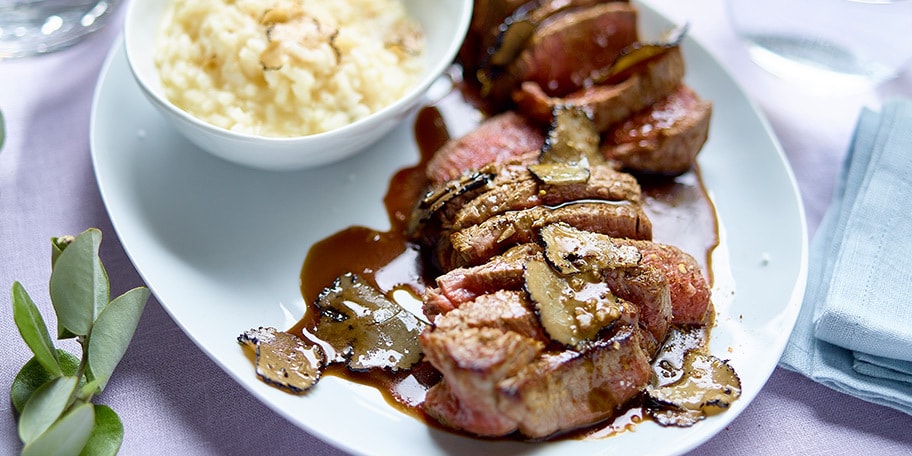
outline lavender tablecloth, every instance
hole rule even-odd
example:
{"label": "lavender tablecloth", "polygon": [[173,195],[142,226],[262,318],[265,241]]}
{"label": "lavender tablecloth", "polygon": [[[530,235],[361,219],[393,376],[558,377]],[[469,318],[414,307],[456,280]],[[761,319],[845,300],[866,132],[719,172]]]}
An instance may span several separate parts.
{"label": "lavender tablecloth", "polygon": [[[117,294],[142,283],[117,239],[98,192],[89,153],[89,124],[92,94],[105,55],[120,31],[116,25],[74,48],[53,55],[23,60],[0,61],[0,109],[6,118],[7,141],[0,153],[0,288],[8,290],[14,280],[20,280],[54,322],[45,290],[50,271],[48,239],[53,236],[79,232],[93,225],[105,233],[101,254]],[[257,401],[233,381],[190,341],[153,298],[144,312],[134,340],[100,401],[113,407],[123,418],[126,434],[121,454],[343,454],[299,429]],[[830,200],[836,178],[861,107],[877,108],[892,95],[912,96],[912,67],[901,78],[874,89],[843,93],[819,93],[781,81],[753,65],[725,21],[722,0],[655,0],[648,2],[677,22],[690,21],[690,33],[724,63],[766,114],[794,169],[806,207],[809,230],[813,234]],[[753,403],[721,433],[695,450],[692,454],[912,454],[912,416],[835,392],[798,374],[779,368]],[[0,290],[0,387],[6,392],[18,368],[31,356],[12,323],[9,292]],[[21,449],[9,400],[0,400],[0,454],[15,454]]]}

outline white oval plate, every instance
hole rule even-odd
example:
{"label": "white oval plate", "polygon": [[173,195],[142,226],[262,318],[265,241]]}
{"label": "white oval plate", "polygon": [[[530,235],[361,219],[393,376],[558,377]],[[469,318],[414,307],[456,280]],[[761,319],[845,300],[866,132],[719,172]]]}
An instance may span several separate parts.
{"label": "white oval plate", "polygon": [[[540,443],[477,440],[434,429],[390,407],[375,390],[332,377],[325,378],[311,393],[302,397],[286,394],[259,381],[235,338],[244,330],[261,325],[289,328],[304,314],[305,305],[299,291],[299,270],[311,244],[353,224],[388,230],[382,197],[394,172],[418,161],[410,118],[365,154],[322,168],[290,173],[277,173],[248,169],[219,160],[188,143],[152,108],[130,76],[121,43],[114,47],[100,77],[93,106],[91,128],[92,156],[100,191],[121,242],[136,267],[163,307],[196,344],[248,391],[294,424],[344,450],[365,454],[625,454],[677,454],[692,449],[724,428],[758,394],[776,365],[796,319],[805,287],[807,248],[803,211],[792,172],[764,119],[726,71],[698,43],[688,38],[682,43],[688,68],[687,83],[714,104],[710,138],[699,158],[703,177],[717,208],[724,241],[713,256],[714,296],[718,314],[710,351],[731,362],[743,380],[743,396],[730,410],[686,429],[663,428],[646,421],[631,432],[600,440],[568,440]],[[642,36],[653,37],[673,26],[670,22],[640,3]]]}

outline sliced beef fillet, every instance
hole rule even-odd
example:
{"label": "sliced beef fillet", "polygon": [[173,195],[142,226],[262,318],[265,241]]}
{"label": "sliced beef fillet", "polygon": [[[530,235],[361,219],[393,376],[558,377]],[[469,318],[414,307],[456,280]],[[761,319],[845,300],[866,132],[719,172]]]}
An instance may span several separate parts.
{"label": "sliced beef fillet", "polygon": [[523,272],[525,263],[531,259],[541,258],[542,249],[538,244],[530,243],[516,246],[480,265],[471,267],[454,269],[436,278],[436,287],[427,289],[423,297],[423,309],[426,316],[433,320],[437,315],[444,314],[483,295],[494,293],[500,290],[521,290],[523,286]]}
{"label": "sliced beef fillet", "polygon": [[578,106],[591,113],[597,130],[603,131],[669,96],[680,84],[683,79],[685,70],[683,57],[678,47],[672,47],[654,58],[639,64],[637,70],[624,80],[616,83],[592,85],[562,97],[551,97],[539,84],[530,81],[522,83],[517,91],[513,91],[513,98],[517,105],[518,111],[541,122],[549,122],[556,106]]}
{"label": "sliced beef fillet", "polygon": [[[444,425],[483,436],[497,436],[512,433],[517,427],[517,423],[500,412],[497,405],[498,395],[496,389],[500,381],[514,374],[534,360],[545,349],[545,344],[541,341],[504,327],[503,322],[486,318],[487,312],[481,313],[461,312],[457,309],[437,319],[437,324],[434,328],[423,332],[419,340],[426,358],[443,376],[443,380],[429,390],[424,405],[425,411]],[[503,293],[503,298],[510,299],[521,295]],[[529,318],[534,320],[534,315],[527,311]]]}
{"label": "sliced beef fillet", "polygon": [[694,91],[682,84],[666,98],[612,127],[602,135],[601,151],[605,158],[619,163],[621,168],[633,172],[672,175],[677,175],[688,171],[692,166],[698,153],[707,139],[712,108],[712,103],[700,99]]}
{"label": "sliced beef fillet", "polygon": [[644,242],[627,239],[613,239],[616,244],[635,246],[642,254],[642,264],[654,267],[665,275],[669,285],[671,303],[672,323],[680,325],[698,325],[710,323],[712,306],[709,282],[702,272],[700,265],[693,256],[672,245],[650,242]]}
{"label": "sliced beef fillet", "polygon": [[486,119],[473,131],[459,138],[447,142],[428,163],[426,174],[433,186],[440,185],[448,181],[459,178],[465,172],[480,169],[489,163],[534,162],[544,142],[544,133],[540,127],[522,116],[514,112],[507,112]]}
{"label": "sliced beef fillet", "polygon": [[[521,165],[492,166],[484,167],[481,173],[485,174],[484,182],[478,182],[474,179],[464,179],[449,182],[431,193],[413,214],[410,235],[423,246],[432,249],[449,242],[449,237],[453,232],[467,228],[508,212],[525,210],[538,206],[557,207],[577,201],[589,201],[626,202],[636,205],[640,205],[641,189],[633,175],[617,171],[607,165],[592,166],[589,170],[589,177],[585,182],[552,184],[544,182],[525,166]],[[437,196],[448,190],[451,195]]]}
{"label": "sliced beef fillet", "polygon": [[[668,320],[675,324],[707,324],[706,317],[711,305],[711,290],[700,266],[694,257],[675,246],[646,240],[613,237],[597,233],[579,230],[571,226],[559,223],[546,226],[541,231],[545,257],[561,270],[598,270],[617,295],[642,307],[641,321]],[[643,304],[658,299],[669,299],[670,306],[665,309]],[[629,259],[626,248],[633,248],[639,256],[636,262]],[[659,298],[658,288],[664,288],[668,298]],[[661,344],[665,334],[654,332]]]}
{"label": "sliced beef fillet", "polygon": [[[482,296],[502,290],[524,290],[524,269],[527,262],[542,258],[542,247],[537,244],[521,244],[481,265],[454,269],[438,277],[436,281],[437,287],[426,290],[423,299],[425,314],[432,320],[438,315],[446,313]],[[646,353],[652,357],[666,337],[672,317],[672,306],[670,285],[664,272],[653,265],[637,265],[631,266],[597,266],[599,278],[619,297],[635,305],[638,313],[636,321],[642,331],[640,340]],[[600,235],[600,241],[590,244],[590,248],[599,249],[610,239]],[[683,277],[676,277],[676,283],[683,284]],[[644,255],[656,256],[646,249]],[[636,244],[651,245],[650,241]],[[660,250],[660,247],[649,247],[653,250]],[[625,246],[632,241],[624,241]],[[660,263],[653,259],[652,263]]]}
{"label": "sliced beef fillet", "polygon": [[669,284],[665,276],[656,267],[646,266],[618,268],[607,268],[602,271],[602,279],[615,295],[636,305],[639,311],[638,325],[640,329],[640,344],[651,359],[665,341],[670,325],[672,317],[672,303]]}
{"label": "sliced beef fillet", "polygon": [[617,171],[609,166],[591,166],[589,179],[585,183],[563,184],[558,185],[541,183],[526,167],[519,167],[508,176],[495,178],[490,185],[491,189],[478,195],[464,205],[455,215],[449,224],[455,231],[479,223],[492,217],[510,211],[520,210],[542,205],[554,207],[579,200],[625,201],[635,204],[640,202],[641,190],[639,184],[632,175]]}
{"label": "sliced beef fillet", "polygon": [[443,380],[429,390],[424,405],[424,411],[445,425],[481,436],[502,436],[518,431],[531,438],[541,438],[608,418],[649,383],[652,373],[647,356],[640,346],[636,330],[631,322],[635,315],[623,318],[600,338],[581,350],[547,348],[536,318],[522,292],[499,292],[481,297],[437,318],[435,326],[425,331],[419,339],[427,360],[443,374]]}
{"label": "sliced beef fillet", "polygon": [[[651,239],[651,224],[641,205],[641,188],[633,176],[616,170],[606,164],[593,164],[585,167],[585,179],[551,182],[529,167],[536,164],[541,152],[534,152],[533,163],[525,164],[501,163],[511,158],[492,154],[471,155],[472,147],[457,146],[483,141],[490,136],[489,132],[468,135],[437,151],[431,163],[447,164],[436,169],[446,169],[446,173],[434,172],[438,176],[458,175],[463,177],[436,184],[417,207],[412,216],[409,233],[425,250],[428,266],[444,272],[457,267],[478,265],[516,245],[532,241],[535,235],[534,230],[546,223],[564,221],[579,228],[612,235],[637,239]],[[502,114],[497,122],[487,123],[480,130],[504,121],[516,125]]]}
{"label": "sliced beef fillet", "polygon": [[635,327],[629,324],[618,327],[612,336],[598,341],[582,351],[566,350],[555,353],[544,353],[515,374],[504,379],[498,385],[498,407],[503,414],[516,421],[519,431],[527,437],[542,438],[583,426],[590,425],[611,417],[650,383],[653,372],[647,356],[641,347]]}
{"label": "sliced beef fillet", "polygon": [[489,68],[483,71],[488,75],[483,77],[483,94],[498,103],[509,101],[511,94],[520,83],[527,81],[537,84],[548,96],[562,96],[575,91],[588,84],[593,72],[609,65],[617,58],[621,51],[637,41],[636,10],[629,4],[622,2],[609,2],[581,8],[571,8],[552,15],[535,28],[525,45],[516,57],[503,68]]}
{"label": "sliced beef fillet", "polygon": [[473,19],[459,56],[466,74],[473,75],[480,69],[507,65],[513,60],[531,38],[536,28],[549,18],[564,11],[589,7],[618,0],[508,0],[482,1],[476,0]]}
{"label": "sliced beef fillet", "polygon": [[538,319],[532,310],[532,306],[526,293],[518,288],[514,290],[495,290],[465,302],[456,309],[434,319],[436,331],[464,330],[470,328],[494,328],[505,331],[511,331],[547,344],[548,338],[544,333]]}
{"label": "sliced beef fillet", "polygon": [[515,245],[534,241],[537,237],[537,230],[550,223],[563,222],[583,230],[606,234],[615,237],[624,237],[643,240],[652,239],[652,224],[640,205],[623,202],[593,202],[584,200],[554,208],[541,206],[518,211],[510,211],[490,218],[481,223],[455,232],[450,235],[448,241],[439,243],[437,254],[437,261],[444,271],[458,267],[482,264],[490,258],[503,252]]}
{"label": "sliced beef fillet", "polygon": [[[642,330],[641,341],[646,352],[651,358],[666,338],[672,317],[672,299],[669,279],[663,268],[668,255],[661,256],[655,252],[666,253],[662,245],[649,241],[634,241],[581,230],[563,223],[546,225],[540,232],[544,255],[555,270],[564,272],[566,277],[577,275],[582,278],[593,276],[607,287],[613,295],[635,305],[638,310],[638,325]],[[648,255],[651,261],[644,260]]]}

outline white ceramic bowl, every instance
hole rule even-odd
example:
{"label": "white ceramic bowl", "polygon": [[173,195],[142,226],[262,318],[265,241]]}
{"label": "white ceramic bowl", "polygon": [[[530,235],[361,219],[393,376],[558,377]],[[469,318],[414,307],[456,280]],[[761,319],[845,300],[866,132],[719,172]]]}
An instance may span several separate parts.
{"label": "white ceramic bowl", "polygon": [[420,23],[425,32],[426,43],[424,71],[416,85],[397,101],[367,117],[343,127],[327,132],[298,137],[280,138],[238,133],[214,126],[198,119],[177,107],[166,98],[153,59],[154,43],[168,0],[132,0],[127,11],[124,26],[126,54],[132,72],[143,92],[180,133],[202,149],[226,160],[251,167],[270,170],[293,170],[317,166],[341,160],[362,150],[379,139],[399,124],[409,113],[424,101],[424,94],[446,70],[455,56],[465,36],[472,13],[473,0],[402,0],[410,15]]}

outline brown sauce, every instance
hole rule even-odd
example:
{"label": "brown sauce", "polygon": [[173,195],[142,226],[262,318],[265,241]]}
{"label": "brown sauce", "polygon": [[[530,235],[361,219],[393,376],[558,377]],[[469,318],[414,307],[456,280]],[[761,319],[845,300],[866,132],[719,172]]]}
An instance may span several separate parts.
{"label": "brown sauce", "polygon": [[[313,304],[322,289],[331,285],[336,277],[347,272],[357,273],[388,295],[397,290],[406,290],[417,298],[433,280],[424,270],[417,246],[408,241],[405,234],[410,213],[415,204],[424,194],[427,182],[424,176],[424,168],[431,155],[450,138],[451,128],[465,130],[466,118],[476,119],[481,116],[466,116],[467,103],[461,91],[455,90],[436,105],[424,108],[418,114],[414,125],[415,139],[421,155],[415,166],[402,169],[392,177],[384,200],[391,226],[390,232],[381,232],[361,226],[349,227],[315,244],[308,253],[300,274],[302,296],[310,304],[306,316],[289,332],[303,336],[309,326],[313,328],[319,315]],[[662,178],[641,179],[647,213],[652,220],[654,240],[675,245],[693,255],[701,264],[711,281],[710,255],[719,240],[715,211],[703,185],[698,171],[694,170],[674,179]],[[394,374],[383,371],[351,372],[341,365],[330,366],[324,373],[374,387],[382,393],[390,405],[435,427],[442,427],[424,414],[420,406],[427,390],[439,380],[440,374],[425,361],[407,372]],[[645,418],[642,409],[637,403],[632,405],[613,420],[568,434],[567,438],[602,438],[629,430]],[[677,336],[698,346],[708,335],[702,328],[698,330],[677,330]],[[682,351],[687,347],[669,344],[673,350]]]}

